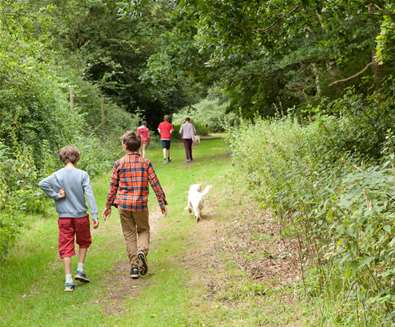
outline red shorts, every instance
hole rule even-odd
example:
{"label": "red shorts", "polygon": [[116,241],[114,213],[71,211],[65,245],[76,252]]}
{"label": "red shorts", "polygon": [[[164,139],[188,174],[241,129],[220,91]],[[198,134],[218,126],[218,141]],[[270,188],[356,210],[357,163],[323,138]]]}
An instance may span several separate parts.
{"label": "red shorts", "polygon": [[91,243],[91,236],[90,229],[89,216],[77,218],[59,218],[58,222],[59,230],[58,249],[60,258],[66,257],[70,257],[75,255],[74,245],[75,239],[80,248],[88,248]]}

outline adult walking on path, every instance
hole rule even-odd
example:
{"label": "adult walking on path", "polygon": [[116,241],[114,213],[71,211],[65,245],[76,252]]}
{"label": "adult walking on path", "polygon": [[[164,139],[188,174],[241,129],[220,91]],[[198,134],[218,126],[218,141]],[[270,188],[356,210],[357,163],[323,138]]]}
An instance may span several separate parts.
{"label": "adult walking on path", "polygon": [[193,139],[196,134],[196,130],[192,123],[191,122],[191,118],[187,117],[181,127],[179,132],[183,140],[185,151],[186,158],[186,162],[190,162],[193,160],[192,153],[192,149]]}
{"label": "adult walking on path", "polygon": [[150,132],[147,126],[147,122],[145,121],[143,121],[141,126],[138,127],[136,131],[137,136],[140,138],[141,142],[141,146],[139,151],[142,157],[145,158],[145,155],[146,149],[148,146],[150,142]]}
{"label": "adult walking on path", "polygon": [[169,116],[165,114],[164,119],[158,126],[158,131],[160,135],[160,139],[163,150],[163,156],[165,163],[169,163],[171,161],[170,156],[170,149],[172,133],[174,129],[173,125],[169,122]]}

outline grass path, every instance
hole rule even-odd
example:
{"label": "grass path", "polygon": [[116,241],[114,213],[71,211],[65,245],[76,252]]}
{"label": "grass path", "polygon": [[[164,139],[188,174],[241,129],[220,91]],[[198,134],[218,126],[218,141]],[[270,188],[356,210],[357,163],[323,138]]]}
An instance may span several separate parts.
{"label": "grass path", "polygon": [[[223,140],[218,139],[204,142],[196,149],[196,162],[188,166],[183,163],[181,145],[177,145],[173,150],[173,163],[169,165],[162,164],[159,157],[160,149],[156,150],[152,158],[168,197],[169,204],[169,215],[158,222],[160,231],[153,240],[149,260],[151,273],[146,278],[144,292],[140,292],[138,302],[133,296],[124,301],[122,315],[108,315],[103,305],[112,306],[109,296],[109,281],[119,279],[121,273],[127,274],[127,271],[114,273],[114,269],[120,262],[127,261],[118,218],[115,211],[107,224],[102,224],[99,230],[94,232],[94,242],[88,256],[87,267],[92,283],[79,288],[72,294],[64,294],[62,265],[57,258],[57,225],[54,216],[40,219],[25,233],[12,251],[6,264],[0,271],[1,296],[0,301],[0,326],[127,326],[132,320],[138,326],[177,326],[185,323],[185,308],[190,291],[183,286],[189,277],[181,267],[177,265],[177,258],[186,251],[185,242],[195,222],[184,212],[186,191],[190,183],[198,181],[211,181],[218,178],[229,165],[228,160],[218,159],[224,152]],[[109,173],[94,181],[94,189],[98,204],[103,205],[107,189]],[[157,207],[152,193],[150,201],[153,208]]]}
{"label": "grass path", "polygon": [[[227,202],[238,192],[238,187],[228,188],[228,175],[231,170],[230,160],[222,139],[204,140],[195,150],[196,161],[188,166],[183,161],[183,150],[180,143],[173,148],[173,162],[167,166],[160,161],[160,149],[151,149],[150,155],[168,197],[169,213],[167,217],[159,217],[156,200],[151,193],[151,219],[156,230],[152,239],[149,261],[149,275],[135,282],[129,279],[126,253],[117,214],[114,211],[109,221],[94,232],[94,242],[88,256],[87,269],[92,283],[78,287],[73,294],[64,294],[63,289],[63,271],[61,262],[57,258],[57,226],[54,213],[51,217],[37,219],[30,230],[25,232],[11,253],[5,266],[0,268],[0,326],[145,326],[298,326],[289,323],[299,314],[299,306],[293,303],[288,311],[281,302],[282,293],[272,294],[270,298],[263,300],[259,291],[262,287],[248,277],[233,260],[232,253],[222,247],[226,229],[232,228],[232,219],[239,217],[244,203]],[[186,195],[189,185],[196,182],[213,184],[205,220],[198,224],[185,210]],[[109,173],[94,181],[94,190],[100,208],[103,204],[107,190]]]}

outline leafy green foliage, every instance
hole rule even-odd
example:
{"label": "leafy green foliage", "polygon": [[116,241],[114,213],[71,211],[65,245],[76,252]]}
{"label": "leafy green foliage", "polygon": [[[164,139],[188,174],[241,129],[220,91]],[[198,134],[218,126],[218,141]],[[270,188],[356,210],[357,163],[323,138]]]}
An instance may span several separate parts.
{"label": "leafy green foliage", "polygon": [[[336,319],[344,323],[361,322],[371,326],[390,326],[395,295],[391,284],[394,277],[395,253],[393,249],[395,227],[393,218],[395,214],[394,169],[393,158],[380,165],[374,164],[367,165],[363,163],[363,158],[369,158],[369,153],[362,152],[358,144],[361,140],[375,135],[374,130],[362,136],[349,126],[355,126],[355,121],[344,118],[323,117],[306,126],[302,126],[292,119],[270,122],[260,120],[254,125],[245,125],[231,133],[229,141],[232,148],[236,168],[241,171],[248,182],[251,190],[263,205],[271,209],[279,218],[285,229],[291,229],[301,243],[300,256],[302,265],[307,263],[316,268],[317,277],[316,282],[305,286],[311,295],[318,294],[343,306],[343,310]],[[376,142],[376,146],[380,149],[380,142]],[[353,153],[345,151],[353,148]],[[363,315],[359,316],[358,311],[362,311]]]}
{"label": "leafy green foliage", "polygon": [[128,128],[134,128],[137,124],[137,117],[127,113],[100,93],[99,88],[85,81],[81,67],[83,58],[76,54],[70,54],[65,48],[53,48],[59,45],[54,31],[58,28],[56,17],[58,7],[52,3],[40,2],[16,2],[7,0],[0,3],[0,36],[2,41],[0,45],[0,223],[0,260],[6,256],[7,249],[15,238],[27,215],[46,211],[48,202],[38,188],[37,183],[40,178],[51,173],[60,166],[56,153],[58,149],[67,144],[77,144],[82,151],[81,167],[85,169],[93,176],[109,166],[114,152],[103,149],[103,143],[108,143],[113,150],[119,143],[118,136]]}
{"label": "leafy green foliage", "polygon": [[[244,117],[253,118],[256,114],[270,116],[287,113],[290,107],[304,108],[306,104],[316,104],[323,95],[333,100],[341,95],[348,86],[355,86],[362,94],[367,95],[380,88],[380,81],[394,73],[393,5],[388,1],[313,1],[222,1],[218,0],[198,1],[179,1],[173,15],[176,22],[171,31],[163,35],[163,44],[158,53],[151,57],[151,67],[165,66],[167,71],[190,76],[203,85],[220,85],[229,97],[232,110],[242,113]],[[173,74],[165,74],[169,79],[173,78]]]}
{"label": "leafy green foliage", "polygon": [[383,9],[384,13],[382,21],[380,28],[380,32],[376,38],[376,54],[378,62],[382,64],[385,62],[392,62],[395,58],[395,37],[393,32],[395,29],[395,4],[387,2]]}
{"label": "leafy green foliage", "polygon": [[[60,166],[55,153],[64,144],[76,144],[82,151],[80,166],[94,176],[110,165],[118,150],[119,136],[125,129],[136,129],[138,116],[143,117],[154,130],[164,113],[182,112],[174,115],[176,126],[187,116],[192,116],[200,134],[222,130],[237,123],[239,116],[253,120],[260,116],[280,116],[290,113],[308,126],[288,118],[272,123],[258,120],[256,125],[243,125],[232,133],[230,140],[237,168],[244,172],[251,189],[264,206],[270,207],[279,217],[285,228],[297,235],[301,242],[300,255],[302,265],[310,262],[311,272],[305,279],[306,291],[312,295],[320,294],[344,306],[336,318],[342,325],[362,320],[365,325],[386,324],[393,318],[394,240],[394,94],[394,5],[389,1],[277,1],[183,0],[178,2],[161,0],[71,0],[67,1],[35,0],[17,1],[3,0],[0,4],[0,259],[4,257],[24,222],[21,217],[46,210],[47,202],[36,188],[37,180]],[[214,98],[208,90],[211,86],[221,90]]]}
{"label": "leafy green foliage", "polygon": [[155,128],[162,118],[164,113],[171,113],[187,104],[190,97],[194,97],[186,91],[190,86],[185,78],[175,78],[164,84],[160,75],[166,72],[164,67],[151,67],[153,71],[157,70],[157,74],[147,75],[146,68],[151,65],[149,59],[155,52],[161,41],[158,36],[167,31],[169,24],[169,13],[173,5],[167,1],[113,1],[109,0],[81,1],[73,0],[57,4],[54,14],[60,21],[51,33],[57,34],[57,43],[83,58],[81,64],[86,78],[98,85],[100,89],[107,97],[131,113],[138,113],[146,119],[151,128]]}
{"label": "leafy green foliage", "polygon": [[207,98],[192,106],[187,107],[181,110],[173,115],[173,120],[176,125],[181,125],[186,117],[190,117],[195,125],[202,126],[206,127],[207,130],[211,132],[223,132],[228,127],[234,125],[237,119],[235,113],[227,113],[227,111],[229,104],[228,102],[224,102],[217,98],[209,99],[211,98]]}

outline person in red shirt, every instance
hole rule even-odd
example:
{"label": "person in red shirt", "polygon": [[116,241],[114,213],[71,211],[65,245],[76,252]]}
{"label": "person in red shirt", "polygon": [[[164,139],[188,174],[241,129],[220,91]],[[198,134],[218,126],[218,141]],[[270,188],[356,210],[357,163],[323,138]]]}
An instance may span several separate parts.
{"label": "person in red shirt", "polygon": [[145,152],[150,142],[150,132],[148,128],[147,127],[147,122],[145,121],[143,121],[141,126],[137,128],[136,133],[138,137],[139,137],[141,141],[140,154],[143,157],[141,158],[145,158]]}
{"label": "person in red shirt", "polygon": [[158,126],[158,131],[160,135],[160,139],[163,150],[163,155],[165,163],[169,163],[171,161],[170,156],[170,149],[171,139],[172,133],[174,129],[172,124],[169,121],[169,116],[165,114],[164,119]]}

